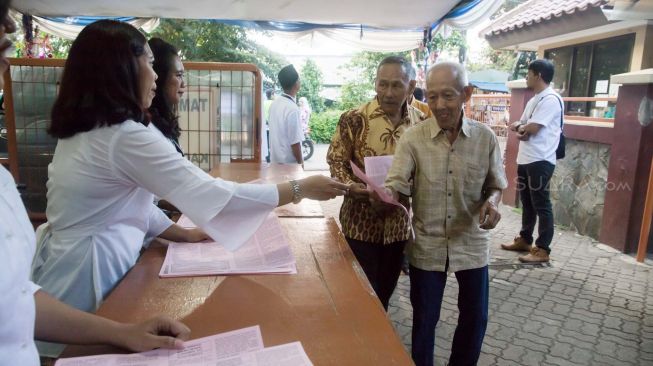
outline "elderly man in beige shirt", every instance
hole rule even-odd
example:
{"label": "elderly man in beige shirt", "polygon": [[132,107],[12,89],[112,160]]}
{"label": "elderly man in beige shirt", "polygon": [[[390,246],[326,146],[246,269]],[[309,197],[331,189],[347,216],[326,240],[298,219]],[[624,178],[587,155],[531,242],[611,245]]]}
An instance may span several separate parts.
{"label": "elderly man in beige shirt", "polygon": [[460,315],[454,337],[449,365],[475,365],[478,360],[487,324],[489,283],[488,276],[489,248],[489,230],[495,227],[501,218],[497,209],[502,191],[507,185],[499,145],[495,134],[486,126],[463,117],[463,104],[471,98],[472,89],[468,84],[465,69],[458,63],[440,63],[431,68],[427,76],[427,102],[435,117],[407,130],[399,141],[385,186],[398,198],[403,195],[412,197],[413,221],[415,239],[407,251],[410,264],[411,302],[413,307],[412,356],[417,366],[433,366],[435,327],[438,321],[448,271],[454,272],[459,284],[458,304]]}

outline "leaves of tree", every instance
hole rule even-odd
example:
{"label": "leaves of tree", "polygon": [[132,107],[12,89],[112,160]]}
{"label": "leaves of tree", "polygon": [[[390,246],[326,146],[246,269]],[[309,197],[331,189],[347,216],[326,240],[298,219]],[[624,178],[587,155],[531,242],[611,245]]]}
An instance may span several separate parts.
{"label": "leaves of tree", "polygon": [[244,28],[203,20],[175,19],[162,19],[159,26],[150,35],[161,38],[174,45],[179,49],[183,59],[190,61],[251,63],[257,65],[264,75],[266,87],[271,87],[277,82],[276,77],[280,69],[288,63],[285,58],[256,43],[248,37]]}
{"label": "leaves of tree", "polygon": [[307,59],[301,68],[300,77],[301,83],[301,87],[298,94],[299,97],[306,97],[313,111],[318,113],[324,110],[324,100],[320,95],[320,93],[323,88],[323,75],[316,63],[312,59]]}

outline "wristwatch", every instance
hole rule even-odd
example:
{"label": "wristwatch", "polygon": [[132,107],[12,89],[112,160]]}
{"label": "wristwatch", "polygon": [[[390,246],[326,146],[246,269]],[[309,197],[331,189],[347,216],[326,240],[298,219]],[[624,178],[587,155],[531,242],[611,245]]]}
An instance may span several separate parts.
{"label": "wristwatch", "polygon": [[292,202],[295,204],[299,203],[302,199],[303,198],[299,183],[295,180],[291,180],[289,181],[293,195],[292,198]]}

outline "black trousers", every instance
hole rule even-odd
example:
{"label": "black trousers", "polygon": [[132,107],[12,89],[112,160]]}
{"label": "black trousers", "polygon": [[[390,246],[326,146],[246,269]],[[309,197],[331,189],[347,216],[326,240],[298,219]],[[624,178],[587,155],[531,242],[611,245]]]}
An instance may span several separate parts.
{"label": "black trousers", "polygon": [[554,171],[555,166],[547,161],[538,161],[528,164],[518,165],[518,181],[517,188],[519,192],[523,209],[522,218],[522,224],[520,235],[527,243],[533,243],[533,234],[536,223],[539,219],[538,232],[538,237],[535,242],[536,246],[545,250],[550,254],[550,245],[553,238],[554,230],[554,221],[549,190],[549,183]]}
{"label": "black trousers", "polygon": [[[480,355],[488,320],[489,288],[489,277],[488,266],[479,268],[454,272],[459,285],[458,304],[459,313],[458,322],[452,341],[452,350],[449,362],[450,366],[467,366],[476,365]],[[416,366],[434,366],[435,329],[440,317],[440,311],[447,279],[447,272],[427,271],[410,265],[410,297],[413,308],[412,349],[411,354]]]}
{"label": "black trousers", "polygon": [[360,264],[371,285],[386,311],[387,311],[390,298],[396,286],[401,270],[403,259],[405,246],[408,241],[401,241],[388,244],[374,243],[361,241],[349,238],[346,239],[357,260]]}

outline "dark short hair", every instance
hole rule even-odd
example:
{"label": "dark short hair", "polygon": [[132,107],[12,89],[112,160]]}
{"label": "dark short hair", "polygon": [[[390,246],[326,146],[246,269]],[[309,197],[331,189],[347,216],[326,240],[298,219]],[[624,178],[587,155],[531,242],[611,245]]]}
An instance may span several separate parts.
{"label": "dark short hair", "polygon": [[422,88],[416,87],[413,92],[413,96],[419,101],[423,102],[424,100],[424,91]]}
{"label": "dark short hair", "polygon": [[147,41],[153,53],[154,59],[153,69],[157,75],[155,96],[149,109],[152,123],[168,138],[177,141],[180,135],[181,130],[178,121],[177,106],[172,104],[168,99],[166,89],[167,81],[174,70],[174,65],[179,52],[177,48],[170,44],[159,38],[153,38]]}
{"label": "dark short hair", "polygon": [[266,97],[267,99],[271,99],[274,92],[274,90],[272,89],[268,89],[265,91]]}
{"label": "dark short hair", "polygon": [[377,68],[377,73],[380,68],[384,65],[391,64],[396,64],[401,66],[404,73],[408,80],[414,80],[416,76],[416,73],[410,62],[406,58],[402,56],[394,55],[396,56],[389,56],[383,59],[379,64]]}
{"label": "dark short hair", "polygon": [[545,83],[549,84],[553,80],[554,72],[554,65],[550,60],[546,59],[539,59],[532,61],[529,65],[527,69],[533,71],[534,74],[539,75],[543,79]]}
{"label": "dark short hair", "polygon": [[130,119],[146,124],[146,114],[141,105],[139,87],[139,67],[137,58],[145,53],[146,37],[130,24],[104,18],[85,27],[72,44],[65,65],[60,86],[60,90],[52,109],[52,120],[48,130],[51,135],[58,138],[68,138],[80,132],[89,131],[97,127],[118,124]]}
{"label": "dark short hair", "polygon": [[285,92],[289,92],[298,80],[299,79],[299,75],[292,64],[286,66],[279,71],[278,76],[278,80],[282,87]]}

